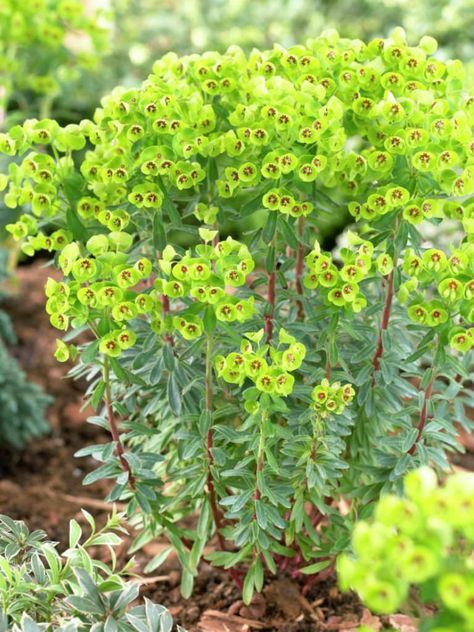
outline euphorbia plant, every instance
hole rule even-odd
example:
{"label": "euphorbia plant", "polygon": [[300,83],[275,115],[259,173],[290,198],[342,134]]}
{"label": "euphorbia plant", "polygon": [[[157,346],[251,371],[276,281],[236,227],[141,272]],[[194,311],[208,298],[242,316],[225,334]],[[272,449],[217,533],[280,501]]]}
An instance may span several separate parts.
{"label": "euphorbia plant", "polygon": [[[2,138],[2,150],[20,157],[2,181],[7,206],[23,205],[29,210],[9,228],[28,254],[48,249],[65,278],[47,283],[47,310],[54,326],[68,334],[58,342],[57,359],[80,358],[77,372],[88,375],[90,400],[100,413],[90,421],[111,429],[111,443],[83,449],[103,464],[84,481],[106,477],[116,480],[109,498],[128,502],[128,513],[142,529],[135,546],[164,533],[183,565],[182,592],[189,594],[204,548],[215,534],[218,548],[206,558],[229,569],[248,602],[267,574],[283,569],[312,574],[330,565],[334,555],[347,548],[353,518],[367,512],[381,491],[396,487],[406,470],[431,461],[444,468],[447,450],[457,449],[455,421],[467,426],[463,405],[471,358],[472,280],[473,99],[463,93],[462,64],[436,60],[434,40],[425,36],[417,47],[408,46],[400,29],[389,39],[369,42],[342,39],[332,30],[302,46],[244,54],[238,49],[179,58],[171,53],[155,63],[152,74],[138,90],[117,89],[79,130],[62,129],[55,121],[28,121]],[[331,254],[318,241],[316,221],[323,213],[343,213],[347,207],[354,220],[343,247]],[[422,228],[455,223],[456,235],[447,253],[426,242]],[[87,329],[94,339],[75,347],[70,340]],[[241,222],[239,240],[227,233],[228,220]],[[341,516],[336,501],[342,496],[350,510]],[[152,562],[151,569],[163,561],[165,553]]]}

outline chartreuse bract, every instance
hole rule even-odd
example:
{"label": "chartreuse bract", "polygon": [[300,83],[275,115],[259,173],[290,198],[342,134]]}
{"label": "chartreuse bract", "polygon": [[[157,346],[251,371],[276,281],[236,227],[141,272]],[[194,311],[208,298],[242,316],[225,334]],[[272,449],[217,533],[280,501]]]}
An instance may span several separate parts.
{"label": "chartreuse bract", "polygon": [[[84,449],[102,464],[84,482],[106,477],[116,481],[109,498],[127,503],[128,513],[140,531],[135,548],[160,534],[168,538],[171,546],[148,566],[154,570],[174,548],[183,567],[182,591],[188,595],[206,546],[214,535],[217,549],[206,558],[229,569],[248,602],[268,574],[284,568],[310,575],[331,564],[334,557],[348,546],[353,518],[368,511],[381,492],[399,487],[405,471],[430,462],[445,468],[447,451],[458,449],[456,421],[468,428],[464,410],[472,361],[473,196],[473,99],[464,92],[462,63],[435,58],[436,42],[428,36],[412,47],[399,28],[387,39],[368,42],[344,39],[331,30],[301,46],[243,53],[239,48],[182,57],[171,53],[156,62],[149,77],[139,89],[118,88],[103,100],[92,120],[64,129],[52,120],[29,120],[2,138],[1,149],[17,158],[1,181],[8,208],[20,208],[21,218],[8,226],[27,254],[48,250],[64,278],[48,281],[46,310],[59,333],[57,359],[79,359],[75,374],[88,376],[90,401],[98,411],[92,422],[111,429],[112,442]],[[347,216],[352,225],[333,252],[317,236],[327,214]],[[446,226],[453,230],[450,244],[436,243]],[[343,496],[350,510],[341,516],[336,499]],[[86,329],[92,337],[89,342],[75,336]]]}
{"label": "chartreuse bract", "polygon": [[382,496],[370,521],[361,521],[356,524],[352,537],[353,554],[342,554],[337,563],[341,588],[354,588],[371,610],[380,613],[395,613],[405,602],[408,608],[411,600],[410,587],[415,586],[422,602],[429,604],[435,603],[437,607],[436,615],[432,620],[424,619],[421,629],[437,632],[467,632],[474,627],[474,571],[472,560],[474,541],[473,523],[474,517],[474,474],[465,472],[451,474],[444,485],[438,485],[435,472],[426,466],[407,474],[404,481],[404,496],[389,494]]}

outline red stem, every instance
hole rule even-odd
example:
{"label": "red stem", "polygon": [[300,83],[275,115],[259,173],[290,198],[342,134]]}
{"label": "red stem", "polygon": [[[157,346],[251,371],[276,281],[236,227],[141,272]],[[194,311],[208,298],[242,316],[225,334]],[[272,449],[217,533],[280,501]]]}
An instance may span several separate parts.
{"label": "red stem", "polygon": [[[163,310],[163,315],[164,317],[169,314],[170,310],[170,306],[169,299],[166,295],[161,295],[160,298],[162,304]],[[175,344],[174,338],[172,334],[165,334],[164,338],[165,342],[169,343],[173,348]]]}
{"label": "red stem", "polygon": [[106,392],[105,403],[108,422],[113,441],[114,441],[116,449],[115,450],[120,462],[122,468],[128,475],[128,482],[131,489],[135,490],[135,478],[131,471],[130,465],[129,464],[125,457],[125,452],[118,429],[116,420],[112,409],[110,387],[107,378],[106,387]]}
{"label": "red stem", "polygon": [[372,361],[374,371],[378,370],[380,366],[380,360],[383,354],[383,341],[382,334],[388,327],[390,318],[394,292],[394,269],[386,278],[387,280],[387,290],[384,308],[380,327],[378,337],[376,349]]}
{"label": "red stem", "polygon": [[276,294],[275,290],[276,282],[276,273],[274,269],[269,275],[268,280],[268,293],[267,297],[270,310],[268,314],[264,318],[265,322],[265,326],[266,342],[270,344],[273,334],[273,323],[275,308]]}
{"label": "red stem", "polygon": [[423,402],[422,407],[420,412],[420,416],[417,428],[418,432],[415,440],[408,452],[408,454],[413,455],[420,440],[425,426],[428,419],[427,412],[428,405],[431,399],[434,381],[434,371],[433,375],[429,383],[425,388]]}
{"label": "red stem", "polygon": [[[297,250],[296,259],[295,282],[296,291],[299,296],[303,296],[303,290],[302,279],[304,267],[304,244],[302,241],[305,222],[304,215],[298,218],[298,232],[299,240]],[[297,320],[303,320],[305,315],[303,305],[301,300],[297,300]]]}

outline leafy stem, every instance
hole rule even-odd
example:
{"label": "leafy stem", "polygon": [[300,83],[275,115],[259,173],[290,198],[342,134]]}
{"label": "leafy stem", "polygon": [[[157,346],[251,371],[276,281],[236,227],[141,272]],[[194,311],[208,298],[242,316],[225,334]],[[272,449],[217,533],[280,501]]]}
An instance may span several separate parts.
{"label": "leafy stem", "polygon": [[105,385],[105,405],[107,418],[112,438],[115,444],[115,451],[119,459],[122,470],[128,474],[128,483],[131,489],[134,490],[136,481],[134,476],[131,470],[130,465],[125,457],[125,451],[121,439],[116,419],[113,410],[112,401],[112,393],[110,375],[109,359],[105,356],[103,368],[103,378]]}
{"label": "leafy stem", "polygon": [[267,295],[268,307],[268,311],[264,318],[265,324],[264,328],[266,337],[266,342],[269,343],[272,341],[276,299],[276,261],[275,256],[277,240],[277,233],[276,232],[272,241],[272,245],[274,256],[273,267],[268,276]]}
{"label": "leafy stem", "polygon": [[419,419],[417,427],[417,435],[413,444],[407,454],[413,455],[420,441],[426,424],[429,418],[428,413],[428,408],[431,400],[434,384],[436,377],[436,358],[438,349],[437,345],[433,354],[433,359],[431,369],[431,376],[424,390],[422,406],[421,407]]}

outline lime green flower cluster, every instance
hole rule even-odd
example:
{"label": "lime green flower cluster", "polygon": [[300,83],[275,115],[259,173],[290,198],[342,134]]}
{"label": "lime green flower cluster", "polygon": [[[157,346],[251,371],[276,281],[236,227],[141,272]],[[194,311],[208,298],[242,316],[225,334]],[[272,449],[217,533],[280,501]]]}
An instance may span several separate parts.
{"label": "lime green flower cluster", "polygon": [[340,555],[337,565],[340,583],[344,590],[351,588],[357,590],[370,609],[383,613],[395,612],[408,597],[410,585],[420,585],[420,596],[438,605],[438,614],[423,628],[438,632],[473,630],[474,623],[474,569],[471,561],[474,548],[474,474],[465,472],[451,475],[444,486],[438,486],[435,472],[426,467],[411,472],[405,476],[405,498],[389,494],[382,497],[378,503],[373,520],[357,522],[352,539],[354,557],[348,554]]}
{"label": "lime green flower cluster", "polygon": [[[373,267],[373,259],[374,247],[371,242],[360,239],[356,235],[350,234],[352,241],[359,245],[358,249],[346,248],[341,249],[340,256],[343,265],[338,267],[331,254],[326,252],[322,252],[319,244],[316,240],[313,250],[306,257],[307,273],[303,280],[305,287],[312,290],[318,288],[319,292],[326,302],[337,307],[346,307],[354,312],[359,312],[367,306],[367,300],[360,290],[359,283],[368,276]],[[391,271],[393,264],[391,257],[387,254],[381,253],[376,260],[376,267],[383,274],[387,274]]]}
{"label": "lime green flower cluster", "polygon": [[[176,252],[172,246],[166,246],[159,264],[165,277],[154,280],[154,288],[162,295],[170,299],[179,299],[182,304],[186,297],[190,298],[209,314],[209,308],[218,321],[228,323],[245,321],[252,317],[254,310],[254,296],[241,300],[235,293],[235,289],[245,284],[247,277],[252,271],[255,265],[247,247],[230,237],[226,240],[218,242],[215,246],[204,244],[196,246],[194,257],[190,251],[176,261]],[[182,311],[173,318],[173,325],[187,341],[196,338],[203,334],[203,319],[197,316],[195,305]],[[211,238],[216,235],[216,231],[200,230],[206,236]]]}
{"label": "lime green flower cluster", "polygon": [[261,344],[264,336],[263,329],[256,333],[246,333],[246,339],[242,341],[240,353],[231,353],[226,356],[219,355],[215,361],[215,367],[218,376],[228,383],[242,385],[246,379],[252,381],[259,392],[277,396],[287,396],[292,393],[295,381],[292,373],[300,367],[306,354],[306,347],[282,328],[279,331],[278,345],[274,347],[267,344]]}
{"label": "lime green flower cluster", "polygon": [[348,384],[341,385],[339,382],[330,383],[328,379],[324,378],[319,385],[315,386],[311,395],[313,402],[313,407],[320,418],[324,418],[332,414],[342,414],[347,406],[351,403],[355,395],[352,385]]}
{"label": "lime green flower cluster", "polygon": [[78,0],[36,0],[32,2],[18,2],[14,0],[0,0],[0,74],[8,84],[3,86],[8,92],[12,89],[16,91],[28,90],[43,95],[53,95],[59,91],[59,83],[67,67],[67,72],[71,73],[74,68],[91,68],[97,64],[99,54],[105,51],[108,45],[108,28],[99,20],[103,12],[86,10],[85,3]]}
{"label": "lime green flower cluster", "polygon": [[[403,271],[411,278],[400,287],[398,295],[401,302],[408,302],[408,315],[412,321],[430,327],[437,327],[449,329],[448,337],[451,347],[463,353],[470,350],[474,342],[473,329],[465,326],[474,321],[474,244],[467,242],[456,248],[452,247],[449,256],[440,249],[431,248],[417,254],[411,249],[406,250],[403,262]],[[436,288],[435,294],[432,287]]]}

